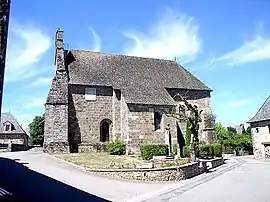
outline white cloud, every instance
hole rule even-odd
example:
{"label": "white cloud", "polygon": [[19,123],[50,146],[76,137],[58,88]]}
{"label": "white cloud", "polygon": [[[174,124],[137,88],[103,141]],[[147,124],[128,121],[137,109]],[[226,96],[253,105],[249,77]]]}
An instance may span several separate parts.
{"label": "white cloud", "polygon": [[92,49],[93,51],[97,51],[97,52],[101,51],[101,39],[98,35],[93,28],[90,27],[89,29],[93,36],[93,44]]}
{"label": "white cloud", "polygon": [[182,64],[190,62],[195,59],[195,57],[198,53],[201,47],[201,40],[198,35],[199,28],[193,17],[186,16],[182,14],[177,13],[170,9],[166,9],[165,14],[158,21],[151,25],[147,33],[143,33],[138,31],[125,31],[124,36],[131,40],[134,43],[127,45],[124,49],[124,53],[128,55],[166,59],[174,59],[174,57],[177,57],[179,62]]}
{"label": "white cloud", "polygon": [[255,98],[250,98],[238,100],[231,101],[227,103],[227,106],[230,107],[241,107],[252,103],[252,102],[260,100],[260,97],[253,97]]}
{"label": "white cloud", "polygon": [[11,21],[9,33],[8,46],[7,53],[6,76],[6,82],[14,82],[20,80],[27,79],[35,76],[47,70],[38,65],[34,66],[39,61],[46,51],[50,48],[51,44],[50,38],[41,28],[25,23],[19,23]]}
{"label": "white cloud", "polygon": [[39,86],[50,86],[50,85],[52,82],[52,77],[39,77],[41,78],[37,78],[34,82],[30,84],[31,87],[36,86],[34,87]]}
{"label": "white cloud", "polygon": [[78,48],[81,49],[90,50],[100,52],[101,50],[101,39],[97,33],[92,27],[88,27],[88,29],[92,36],[92,43],[90,44],[88,44],[84,42],[83,43],[81,42],[77,44]]}
{"label": "white cloud", "polygon": [[239,65],[252,62],[262,61],[266,60],[270,60],[270,37],[265,37],[261,35],[256,35],[253,39],[249,41],[245,41],[240,47],[230,52],[226,53],[219,57],[211,59],[209,62],[209,66],[212,67],[217,67],[222,65],[225,66],[232,66]]}
{"label": "white cloud", "polygon": [[35,98],[31,100],[23,106],[25,107],[23,108],[32,108],[39,107],[43,107],[46,101],[46,97],[42,98]]}

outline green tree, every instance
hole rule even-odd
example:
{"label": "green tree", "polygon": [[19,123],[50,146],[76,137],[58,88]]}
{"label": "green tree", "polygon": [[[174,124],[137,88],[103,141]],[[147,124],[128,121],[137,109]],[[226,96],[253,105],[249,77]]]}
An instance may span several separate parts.
{"label": "green tree", "polygon": [[229,138],[227,129],[225,129],[227,128],[221,125],[223,124],[219,123],[216,123],[215,125],[215,129],[218,141],[221,145],[224,145]]}
{"label": "green tree", "polygon": [[253,135],[251,133],[251,127],[249,125],[246,130],[247,135],[251,135],[249,136]]}
{"label": "green tree", "polygon": [[30,144],[34,145],[38,145],[43,146],[44,136],[44,115],[42,116],[35,116],[33,120],[29,125],[29,130],[30,136],[29,141],[30,139]]}

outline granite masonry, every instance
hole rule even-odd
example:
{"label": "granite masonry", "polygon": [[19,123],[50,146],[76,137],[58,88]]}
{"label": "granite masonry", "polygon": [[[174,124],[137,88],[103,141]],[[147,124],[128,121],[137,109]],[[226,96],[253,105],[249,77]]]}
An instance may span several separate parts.
{"label": "granite masonry", "polygon": [[183,165],[177,166],[173,166],[160,168],[140,169],[85,169],[88,171],[95,174],[117,179],[133,180],[148,181],[179,181],[191,178],[206,172],[212,169],[220,166],[224,164],[224,158],[216,158],[209,160],[205,160],[198,162],[188,163]]}
{"label": "granite masonry", "polygon": [[171,60],[154,59],[81,50],[64,50],[63,31],[57,30],[56,35],[55,64],[56,70],[45,106],[44,152],[82,152],[92,150],[103,150],[107,142],[118,139],[123,140],[126,144],[126,154],[137,153],[141,143],[165,143],[165,127],[169,122],[173,142],[184,145],[185,127],[185,122],[174,118],[170,116],[172,110],[180,110],[183,114],[186,108],[177,95],[178,93],[204,111],[200,128],[200,140],[208,143],[217,140],[213,126],[213,122],[209,122],[207,117],[212,114],[211,103],[211,89],[204,84],[176,62]]}
{"label": "granite masonry", "polygon": [[258,111],[253,118],[248,121],[249,124],[250,122],[251,127],[253,146],[253,152],[255,157],[258,158],[270,158],[270,96],[269,96]]}

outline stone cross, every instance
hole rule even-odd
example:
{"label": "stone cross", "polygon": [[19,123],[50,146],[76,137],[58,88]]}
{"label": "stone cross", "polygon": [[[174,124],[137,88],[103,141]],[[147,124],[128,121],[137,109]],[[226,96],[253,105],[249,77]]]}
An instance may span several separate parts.
{"label": "stone cross", "polygon": [[170,124],[168,123],[166,128],[165,129],[165,139],[167,146],[168,144],[169,152],[169,156],[173,155],[172,154],[172,141],[171,137]]}

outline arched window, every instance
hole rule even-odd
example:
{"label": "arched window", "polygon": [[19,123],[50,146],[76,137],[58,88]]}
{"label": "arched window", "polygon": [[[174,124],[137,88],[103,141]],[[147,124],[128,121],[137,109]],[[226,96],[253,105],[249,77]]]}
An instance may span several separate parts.
{"label": "arched window", "polygon": [[162,113],[160,112],[155,112],[154,115],[154,122],[155,130],[161,129],[161,127]]}
{"label": "arched window", "polygon": [[100,126],[100,141],[103,142],[108,142],[109,140],[110,133],[110,129],[111,121],[109,119],[105,119],[101,121]]}

